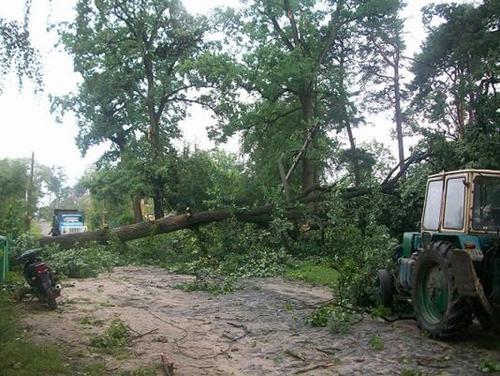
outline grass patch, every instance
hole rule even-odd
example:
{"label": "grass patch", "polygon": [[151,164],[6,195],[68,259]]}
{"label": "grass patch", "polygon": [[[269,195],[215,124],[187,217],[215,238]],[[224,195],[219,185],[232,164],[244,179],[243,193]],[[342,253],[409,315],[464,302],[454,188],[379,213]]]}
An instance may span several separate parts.
{"label": "grass patch", "polygon": [[323,306],[319,307],[312,312],[308,319],[309,324],[314,327],[328,327],[333,334],[344,334],[348,333],[351,327],[360,320],[360,316],[346,308],[333,304]]}
{"label": "grass patch", "polygon": [[154,367],[150,367],[140,368],[135,370],[129,371],[124,371],[119,375],[124,376],[157,376],[159,367],[155,367],[153,366]]}
{"label": "grass patch", "polygon": [[490,359],[484,359],[480,361],[479,370],[484,373],[495,373],[500,372],[500,362]]}
{"label": "grass patch", "polygon": [[235,291],[236,289],[235,285],[236,278],[229,276],[216,280],[212,280],[204,281],[195,280],[190,282],[182,283],[172,287],[186,292],[203,291],[208,292],[214,295],[227,294]]}
{"label": "grass patch", "polygon": [[126,324],[119,319],[114,319],[106,330],[100,335],[93,338],[90,344],[98,352],[111,355],[117,355],[124,352],[124,351],[131,341],[131,336],[130,331]]}
{"label": "grass patch", "polygon": [[373,336],[370,340],[370,342],[369,343],[371,348],[375,351],[380,351],[384,350],[385,346],[383,340],[378,336]]}
{"label": "grass patch", "polygon": [[301,280],[305,281],[314,285],[318,285],[333,286],[338,280],[339,275],[338,271],[329,266],[322,264],[315,264],[311,262],[302,262],[297,264],[285,272],[285,276],[289,278]]}
{"label": "grass patch", "polygon": [[107,371],[105,365],[101,363],[96,363],[94,364],[90,364],[83,367],[82,371],[81,371],[83,376],[99,376],[106,375]]}
{"label": "grass patch", "polygon": [[0,290],[0,373],[4,376],[27,376],[50,375],[62,375],[69,374],[69,370],[65,366],[57,348],[49,345],[38,345],[26,338],[17,320],[18,314],[15,306],[5,291]]}

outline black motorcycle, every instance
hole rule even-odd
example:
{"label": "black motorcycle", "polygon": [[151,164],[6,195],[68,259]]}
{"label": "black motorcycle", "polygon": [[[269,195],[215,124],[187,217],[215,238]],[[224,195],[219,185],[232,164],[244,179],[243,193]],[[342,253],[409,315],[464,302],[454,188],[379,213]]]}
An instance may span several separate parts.
{"label": "black motorcycle", "polygon": [[36,249],[27,251],[17,258],[17,261],[24,264],[23,273],[25,279],[30,287],[30,292],[40,300],[40,301],[48,304],[49,309],[54,310],[57,308],[56,298],[61,294],[61,286],[55,283],[54,275],[52,271],[41,259],[38,254],[39,250]]}

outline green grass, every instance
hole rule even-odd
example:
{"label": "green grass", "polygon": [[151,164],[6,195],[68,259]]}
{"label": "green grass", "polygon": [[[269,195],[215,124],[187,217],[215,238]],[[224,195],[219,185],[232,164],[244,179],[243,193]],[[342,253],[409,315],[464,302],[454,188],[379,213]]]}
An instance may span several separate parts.
{"label": "green grass", "polygon": [[384,350],[385,346],[383,340],[378,336],[374,336],[370,339],[369,343],[371,348],[376,351],[380,351]]}
{"label": "green grass", "polygon": [[236,291],[235,279],[230,277],[226,277],[218,281],[196,281],[198,280],[183,283],[173,286],[173,288],[181,290],[185,292],[203,291],[208,292],[214,295],[227,294]]}
{"label": "green grass", "polygon": [[338,271],[329,266],[320,264],[315,264],[311,262],[302,262],[287,270],[284,277],[301,280],[305,281],[314,285],[321,285],[332,286],[337,282],[339,273]]}
{"label": "green grass", "polygon": [[26,338],[17,320],[18,314],[15,306],[5,291],[0,290],[0,374],[4,376],[27,376],[50,375],[62,375],[69,374],[69,370],[65,366],[57,348],[49,345],[38,345]]}
{"label": "green grass", "polygon": [[116,355],[123,354],[131,340],[131,335],[128,327],[120,319],[114,319],[106,330],[101,334],[93,338],[90,345],[98,352],[111,355]]}

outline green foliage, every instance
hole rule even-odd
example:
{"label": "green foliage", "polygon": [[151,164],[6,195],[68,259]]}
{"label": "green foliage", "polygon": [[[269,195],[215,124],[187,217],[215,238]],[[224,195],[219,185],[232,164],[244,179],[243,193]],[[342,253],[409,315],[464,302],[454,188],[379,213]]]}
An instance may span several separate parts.
{"label": "green foliage", "polygon": [[[12,238],[16,238],[22,234],[25,230],[37,230],[35,229],[26,229],[25,219],[27,212],[26,194],[29,182],[29,161],[26,159],[2,159],[0,163],[0,234],[7,235]],[[47,197],[54,197],[58,199],[63,195],[62,190],[66,178],[59,167],[49,167],[36,163],[35,164],[33,186],[33,200],[30,204],[30,215],[34,216],[41,212],[39,205],[42,198]]]}
{"label": "green foliage", "polygon": [[370,347],[375,351],[383,351],[385,347],[383,340],[378,336],[374,336],[370,339],[369,343]]}
{"label": "green foliage", "polygon": [[421,376],[423,375],[422,372],[416,370],[408,369],[403,369],[400,374],[400,376]]}
{"label": "green foliage", "polygon": [[83,367],[82,371],[82,375],[85,376],[101,376],[106,374],[107,372],[105,365],[101,363],[95,363],[93,364],[87,365]]}
{"label": "green foliage", "polygon": [[500,362],[490,359],[482,359],[479,365],[479,370],[484,373],[493,373],[500,372]]}
{"label": "green foliage", "polygon": [[116,249],[111,246],[96,245],[91,245],[86,248],[65,250],[61,250],[57,247],[49,247],[44,249],[42,253],[43,258],[61,277],[76,278],[81,278],[96,277],[100,272],[111,271],[113,267],[123,265],[123,261]]}
{"label": "green foliage", "polygon": [[29,19],[29,6],[27,6],[25,12],[25,19],[23,23],[15,21],[7,21],[4,17],[0,17],[0,94],[2,94],[3,88],[3,82],[7,74],[11,72],[15,73],[17,77],[20,88],[26,79],[34,83],[36,92],[42,89],[42,70],[39,53],[33,46],[30,38],[28,21]]}
{"label": "green foliage", "polygon": [[333,195],[329,204],[329,214],[330,224],[325,233],[328,251],[335,269],[339,271],[339,275],[335,293],[340,301],[363,305],[370,305],[373,301],[373,291],[372,284],[366,281],[373,281],[377,269],[390,264],[390,257],[394,242],[390,236],[387,228],[379,224],[377,218],[381,197],[376,191],[368,196],[346,201],[337,196]]}
{"label": "green foliage", "polygon": [[201,291],[205,291],[210,293],[214,295],[225,294],[233,292],[236,290],[235,281],[236,283],[236,278],[233,276],[206,276],[210,279],[203,279],[201,280],[197,279],[191,282],[188,282],[174,286],[176,288],[186,292]]}
{"label": "green foliage", "polygon": [[333,303],[331,304],[325,305],[315,309],[309,317],[308,321],[311,326],[316,327],[328,327],[331,332],[335,334],[344,334],[348,332],[353,324],[358,320],[357,315],[351,310]]}
{"label": "green foliage", "polygon": [[313,262],[309,261],[303,262],[298,262],[290,267],[285,273],[286,277],[305,281],[314,285],[318,285],[333,286],[338,282],[338,276],[339,274],[337,270],[328,265],[322,264],[317,264]]}
{"label": "green foliage", "polygon": [[90,345],[99,352],[106,354],[112,355],[116,355],[124,351],[125,348],[130,344],[131,340],[131,336],[130,331],[126,324],[119,319],[114,319],[110,324],[110,326],[101,334],[97,336],[92,339]]}
{"label": "green foliage", "polygon": [[392,314],[392,310],[391,308],[379,305],[373,308],[371,313],[373,317],[387,317],[391,315]]}
{"label": "green foliage", "polygon": [[57,375],[70,374],[65,365],[56,347],[47,344],[41,345],[36,345],[26,338],[24,333],[18,321],[19,313],[12,302],[4,291],[0,290],[0,368],[2,375],[9,376],[26,376],[49,375]]}
{"label": "green foliage", "polygon": [[176,175],[175,184],[167,188],[167,198],[169,206],[177,210],[184,210],[187,206],[193,210],[207,210],[230,206],[242,207],[254,204],[258,200],[261,188],[251,177],[244,167],[243,163],[237,160],[236,156],[222,151],[201,151],[196,149],[192,152],[186,148],[176,159]]}
{"label": "green foliage", "polygon": [[125,371],[121,372],[120,376],[154,376],[158,375],[158,367],[141,367],[141,368],[129,371]]}
{"label": "green foliage", "polygon": [[27,172],[27,165],[25,160],[18,160],[2,159],[0,163],[0,234],[10,234],[16,236],[22,232],[24,227],[23,219],[26,212],[25,194],[28,181]]}
{"label": "green foliage", "polygon": [[[466,126],[478,126],[477,122],[494,124],[497,115],[483,111],[488,104],[499,103],[494,88],[494,78],[498,72],[497,62],[499,54],[497,34],[490,26],[498,22],[499,10],[494,1],[486,1],[479,5],[467,4],[441,4],[428,6],[424,10],[424,20],[431,36],[425,41],[422,52],[416,56],[413,70],[415,75],[414,88],[418,90],[414,103],[417,111],[423,110],[427,120],[437,124],[440,131],[447,136],[458,139],[464,136]],[[470,26],[466,28],[461,26],[465,24]]]}

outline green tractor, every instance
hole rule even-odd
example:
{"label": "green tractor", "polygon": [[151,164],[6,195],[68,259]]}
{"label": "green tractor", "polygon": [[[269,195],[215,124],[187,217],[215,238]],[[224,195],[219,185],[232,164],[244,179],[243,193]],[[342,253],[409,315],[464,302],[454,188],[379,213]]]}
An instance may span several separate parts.
{"label": "green tractor", "polygon": [[486,330],[500,329],[500,171],[482,170],[463,170],[429,175],[420,232],[404,233],[402,245],[395,249],[394,258],[397,262],[396,273],[391,273],[386,270],[379,270],[377,274],[377,289],[380,304],[391,307],[396,297],[411,301],[419,327],[428,332],[435,338],[449,338],[459,334],[470,325],[475,316]]}

